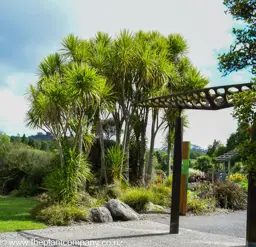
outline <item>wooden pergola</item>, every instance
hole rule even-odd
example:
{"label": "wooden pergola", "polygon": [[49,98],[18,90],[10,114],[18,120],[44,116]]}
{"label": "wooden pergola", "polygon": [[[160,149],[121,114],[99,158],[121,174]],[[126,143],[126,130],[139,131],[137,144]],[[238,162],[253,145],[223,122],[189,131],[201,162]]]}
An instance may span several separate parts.
{"label": "wooden pergola", "polygon": [[218,162],[228,162],[228,179],[230,179],[230,178],[231,162],[232,158],[238,155],[238,151],[236,149],[232,150],[226,153],[215,158],[214,160]]}
{"label": "wooden pergola", "polygon": [[[213,87],[172,94],[165,96],[157,97],[140,101],[138,106],[146,107],[179,109],[179,115],[176,120],[175,134],[173,172],[172,195],[170,229],[170,234],[179,234],[179,219],[180,191],[181,177],[182,155],[182,144],[183,138],[182,127],[183,125],[181,115],[181,110],[219,110],[235,106],[233,96],[246,90],[250,90],[253,86],[252,82],[244,84],[228,85],[223,86]],[[249,203],[251,194],[249,192],[248,197],[248,211],[252,212],[251,217],[247,216],[247,226],[251,226],[252,230],[247,228],[247,236],[253,236],[254,233],[248,235],[248,232],[252,231],[256,229],[256,205],[251,204]],[[255,231],[254,235],[256,235]]]}

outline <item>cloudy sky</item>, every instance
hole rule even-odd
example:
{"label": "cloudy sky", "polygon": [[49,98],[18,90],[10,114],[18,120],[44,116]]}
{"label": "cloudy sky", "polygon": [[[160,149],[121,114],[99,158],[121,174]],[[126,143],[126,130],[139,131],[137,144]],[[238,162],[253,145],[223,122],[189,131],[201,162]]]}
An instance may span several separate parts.
{"label": "cloudy sky", "polygon": [[[120,30],[125,28],[134,31],[142,30],[147,31],[156,30],[165,35],[172,33],[179,33],[183,35],[190,47],[189,57],[192,61],[210,81],[210,86],[249,82],[250,75],[244,71],[236,73],[224,78],[218,72],[217,54],[227,50],[233,39],[231,33],[232,27],[236,24],[230,16],[225,15],[222,0],[137,0],[89,0],[0,0],[0,126],[0,130],[11,135],[22,134],[34,134],[35,130],[26,129],[24,119],[27,108],[27,103],[24,96],[29,84],[36,81],[36,70],[39,63],[45,56],[59,49],[61,40],[71,32],[83,38],[91,38],[99,31],[107,32],[114,37]],[[214,139],[222,140],[224,144],[226,139],[236,128],[236,122],[230,115],[232,109],[215,112],[193,111],[187,111],[190,125],[185,134],[184,139],[201,146],[205,147],[212,143]],[[156,146],[162,147],[162,133],[159,133]]]}

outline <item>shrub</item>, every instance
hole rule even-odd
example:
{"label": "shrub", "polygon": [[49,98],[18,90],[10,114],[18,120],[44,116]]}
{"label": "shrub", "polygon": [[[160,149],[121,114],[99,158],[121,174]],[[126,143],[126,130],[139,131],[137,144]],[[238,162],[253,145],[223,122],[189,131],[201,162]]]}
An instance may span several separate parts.
{"label": "shrub", "polygon": [[235,210],[239,210],[246,209],[247,201],[247,196],[245,191],[241,185],[233,182],[232,182],[227,181],[216,184],[216,185],[214,189],[215,196],[217,204],[218,207]]}
{"label": "shrub", "polygon": [[135,188],[130,188],[124,191],[123,192],[123,193],[119,199],[130,206],[131,207],[135,210],[139,212],[144,210],[147,203],[149,203],[152,199],[152,192],[144,188],[134,187]]}
{"label": "shrub", "polygon": [[34,218],[38,217],[37,216],[41,211],[41,210],[46,208],[55,203],[55,202],[48,194],[44,193],[39,197],[39,198],[36,205],[35,206],[35,207],[30,210],[30,215]]}
{"label": "shrub", "polygon": [[248,182],[247,181],[245,182],[246,181],[243,181],[239,182],[239,183],[245,191],[246,192],[248,192]]}
{"label": "shrub", "polygon": [[197,160],[196,164],[195,165],[196,168],[204,172],[206,172],[210,171],[212,166],[211,165],[211,158],[208,156],[200,156]]}
{"label": "shrub", "polygon": [[230,177],[230,181],[232,181],[238,183],[243,182],[247,182],[247,176],[243,174],[237,173],[233,174],[231,174]]}
{"label": "shrub", "polygon": [[188,211],[193,213],[197,215],[201,215],[207,213],[209,213],[215,211],[216,206],[216,202],[214,198],[210,199],[203,199],[203,200],[199,198],[194,195],[188,198]]}
{"label": "shrub", "polygon": [[190,168],[189,170],[189,174],[188,181],[189,183],[196,182],[201,182],[206,180],[207,178],[206,179],[206,174],[203,172],[199,170]]}
{"label": "shrub", "polygon": [[152,195],[151,202],[158,205],[170,207],[171,201],[171,196],[172,192],[171,188],[161,184],[159,185],[152,185],[150,188],[151,192],[152,190]]}
{"label": "shrub", "polygon": [[45,222],[48,225],[55,225],[60,226],[69,225],[74,221],[87,221],[89,213],[88,209],[80,207],[68,205],[58,204],[54,205],[52,205],[44,209],[42,209],[36,218],[41,221]]}
{"label": "shrub", "polygon": [[116,183],[108,185],[101,187],[103,186],[96,186],[92,188],[91,186],[90,190],[92,195],[99,200],[102,200],[107,201],[114,198],[115,199],[121,196],[122,192],[121,185],[119,182],[114,182]]}
{"label": "shrub", "polygon": [[166,186],[171,187],[172,187],[172,184],[173,178],[171,174],[170,176],[166,178],[165,183]]}
{"label": "shrub", "polygon": [[38,192],[38,190],[35,184],[34,184],[29,181],[28,181],[24,178],[23,178],[20,183],[19,188],[13,191],[12,191],[11,195],[14,196],[18,197],[23,196],[33,196],[37,194]]}
{"label": "shrub", "polygon": [[54,168],[52,163],[53,157],[51,154],[43,151],[36,150],[24,145],[14,145],[6,155],[1,165],[0,180],[1,186],[6,194],[13,190],[17,190],[20,192],[14,192],[21,196],[26,196],[36,194],[35,188],[40,186],[45,176],[51,172]]}
{"label": "shrub", "polygon": [[197,196],[201,199],[212,198],[214,198],[214,186],[212,184],[202,183],[198,183],[197,185],[196,183],[192,190],[193,191],[194,191]]}
{"label": "shrub", "polygon": [[128,169],[127,164],[123,163],[124,159],[125,161],[127,157],[127,154],[123,152],[123,151],[120,145],[117,144],[111,147],[107,150],[106,159],[109,169],[108,169],[114,181],[121,181],[125,179],[122,173]]}
{"label": "shrub", "polygon": [[47,188],[50,194],[56,201],[61,202],[71,203],[75,204],[79,198],[79,193],[84,187],[85,182],[91,178],[91,174],[88,162],[82,153],[77,155],[75,151],[71,149],[67,149],[64,153],[66,163],[65,166],[54,171],[45,178],[44,184]]}

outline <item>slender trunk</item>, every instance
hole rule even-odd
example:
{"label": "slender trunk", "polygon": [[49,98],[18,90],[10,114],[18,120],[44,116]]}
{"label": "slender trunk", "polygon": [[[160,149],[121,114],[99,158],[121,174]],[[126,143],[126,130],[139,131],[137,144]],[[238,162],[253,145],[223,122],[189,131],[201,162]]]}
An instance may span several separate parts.
{"label": "slender trunk", "polygon": [[153,158],[154,146],[156,133],[155,129],[157,114],[155,108],[152,113],[152,118],[151,135],[150,147],[149,154],[149,160],[148,164],[147,173],[146,180],[147,178],[147,184],[150,184],[151,180],[152,171],[153,167]]}
{"label": "slender trunk", "polygon": [[127,162],[126,160],[127,168],[125,172],[125,176],[128,183],[129,181],[130,165],[129,159],[130,157],[130,149],[129,151],[130,145],[130,132],[129,130],[127,134],[126,145],[126,149],[125,153],[126,151]]}
{"label": "slender trunk", "polygon": [[169,125],[168,127],[168,141],[167,139],[168,143],[168,149],[167,151],[168,155],[167,166],[168,168],[167,173],[168,171],[167,176],[169,177],[171,173],[171,165],[170,167],[171,163],[170,165],[171,151],[171,139],[170,141],[171,133],[171,129]]}
{"label": "slender trunk", "polygon": [[118,114],[117,109],[112,115],[115,122],[116,130],[116,142],[119,146],[121,142],[121,130],[123,122],[120,118],[119,113]]}
{"label": "slender trunk", "polygon": [[99,138],[101,154],[101,174],[100,178],[101,184],[107,184],[108,181],[107,180],[106,163],[105,160],[105,154],[104,139],[102,125],[100,121],[100,119],[99,118],[98,124]]}
{"label": "slender trunk", "polygon": [[64,157],[62,145],[60,140],[57,140],[57,143],[60,157],[60,161],[61,167],[64,167],[65,162]]}
{"label": "slender trunk", "polygon": [[116,127],[116,142],[119,146],[120,145],[121,135],[121,129],[119,128],[119,124],[117,124]]}
{"label": "slender trunk", "polygon": [[138,179],[140,184],[143,185],[145,184],[145,162],[146,144],[146,131],[148,120],[148,109],[146,109],[145,116],[143,120],[141,122],[141,139],[139,147],[140,152],[139,157],[139,166]]}
{"label": "slender trunk", "polygon": [[[129,145],[130,135],[129,120],[127,117],[125,120],[125,128],[124,132],[123,143],[122,147],[124,155],[123,156],[122,163],[123,163],[121,168],[120,171],[121,175],[123,174],[127,180],[128,182],[129,180]],[[126,162],[127,168],[126,170],[122,169],[125,167],[123,167]],[[124,156],[126,153],[127,160],[124,160]]]}
{"label": "slender trunk", "polygon": [[83,136],[82,129],[82,125],[80,126],[79,135],[80,135],[79,138],[79,143],[78,146],[79,144],[78,148],[80,155],[83,151]]}

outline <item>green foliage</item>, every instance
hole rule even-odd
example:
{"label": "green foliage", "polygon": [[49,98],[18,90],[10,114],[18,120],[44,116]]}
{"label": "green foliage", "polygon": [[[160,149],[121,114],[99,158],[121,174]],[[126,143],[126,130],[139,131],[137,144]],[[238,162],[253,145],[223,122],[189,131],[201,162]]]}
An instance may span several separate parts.
{"label": "green foliage", "polygon": [[246,181],[240,181],[239,183],[246,192],[248,192],[248,182]]}
{"label": "green foliage", "polygon": [[10,138],[6,135],[2,133],[0,133],[0,160],[4,159],[6,155],[9,151],[11,147],[10,142]]}
{"label": "green foliage", "polygon": [[206,198],[208,199],[203,199],[203,200],[199,198],[195,197],[189,197],[188,200],[188,210],[189,212],[193,212],[193,214],[198,215],[202,215],[202,214],[214,212],[216,208],[216,203],[215,199],[211,198],[213,199]]}
{"label": "green foliage", "polygon": [[114,181],[123,181],[124,179],[123,172],[125,172],[127,170],[127,166],[124,162],[123,164],[123,160],[127,160],[126,154],[125,154],[123,150],[118,144],[115,145],[111,147],[107,150],[106,159],[108,165],[108,169],[111,174],[112,178],[113,176]]}
{"label": "green foliage", "polygon": [[155,162],[157,165],[154,166],[155,168],[160,169],[165,173],[169,172],[168,171],[168,154],[166,152],[160,151],[159,150],[154,152],[154,157],[158,158],[157,159],[157,163]]}
{"label": "green foliage", "polygon": [[85,182],[91,178],[91,174],[90,169],[88,163],[86,159],[82,153],[77,155],[74,150],[69,149],[64,153],[65,157],[66,163],[65,167],[61,167],[54,171],[48,176],[46,178],[44,183],[48,190],[50,195],[57,201],[61,202],[61,201],[69,203],[76,203],[79,196],[79,191],[84,188]]}
{"label": "green foliage", "polygon": [[152,185],[150,188],[151,193],[152,191],[152,195],[151,202],[153,202],[155,204],[163,206],[170,207],[171,203],[171,199],[172,191],[171,187],[161,184],[157,185]]}
{"label": "green foliage", "polygon": [[225,153],[226,151],[226,149],[220,141],[214,140],[213,144],[208,146],[207,152],[207,156],[212,157],[217,157]]}
{"label": "green foliage", "polygon": [[121,196],[119,199],[130,206],[131,207],[135,210],[139,212],[143,211],[148,203],[152,200],[152,192],[144,188],[136,187],[132,188],[128,188],[128,189],[123,191]]}
{"label": "green foliage", "polygon": [[165,183],[165,187],[166,186],[171,188],[172,187],[173,177],[171,174],[170,176],[166,178],[164,185]]}
{"label": "green foliage", "polygon": [[255,51],[254,53],[255,45],[255,38],[256,34],[255,19],[256,18],[255,9],[256,8],[254,0],[224,0],[224,3],[227,8],[227,13],[232,15],[233,19],[239,20],[243,22],[242,28],[233,28],[233,34],[236,38],[235,42],[230,46],[230,51],[219,56],[219,68],[222,73],[226,75],[232,72],[247,68],[250,68],[253,74],[255,74]]}
{"label": "green foliage", "polygon": [[195,193],[198,198],[203,199],[207,199],[207,198],[209,199],[214,198],[214,188],[212,184],[204,183],[198,183],[193,189],[192,191]]}
{"label": "green foliage", "polygon": [[223,208],[235,210],[241,210],[246,209],[247,203],[247,195],[245,191],[241,185],[233,182],[226,181],[218,184],[214,187],[216,202],[217,202],[217,206]]}
{"label": "green foliage", "polygon": [[[37,193],[35,188],[41,185],[44,177],[54,170],[54,165],[53,160],[54,156],[49,153],[29,148],[29,147],[23,144],[18,145],[12,144],[10,149],[8,153],[6,154],[1,167],[0,178],[0,185],[5,193],[8,193],[13,190],[19,190],[19,192],[16,191],[16,195],[22,196],[23,195],[33,195]],[[22,184],[19,183],[23,180]]]}
{"label": "green foliage", "polygon": [[103,201],[107,201],[114,198],[115,199],[121,196],[122,194],[121,184],[117,181],[113,184],[107,185],[98,187],[94,189],[93,196],[97,198],[98,200]]}
{"label": "green foliage", "polygon": [[202,156],[198,158],[197,161],[196,166],[195,164],[196,169],[197,169],[204,172],[208,172],[210,171],[212,167],[211,162],[211,158],[208,156]]}
{"label": "green foliage", "polygon": [[52,158],[53,158],[51,154],[42,151],[31,149],[30,150],[27,146],[23,146],[23,147],[16,148],[12,148],[5,158],[4,162],[8,169],[11,170],[15,169],[24,172],[29,178],[34,180],[35,181],[41,181],[42,176],[43,177],[51,171],[52,167]]}
{"label": "green foliage", "polygon": [[33,208],[31,208],[29,212],[32,217],[36,219],[37,215],[41,212],[41,210],[46,208],[54,204],[55,204],[55,202],[48,194],[44,193],[42,194],[41,194]]}
{"label": "green foliage", "polygon": [[33,196],[37,194],[38,192],[38,190],[35,184],[31,183],[29,180],[25,180],[24,177],[21,181],[19,186],[18,189],[12,191],[11,195],[16,197],[27,196]]}
{"label": "green foliage", "polygon": [[231,168],[231,172],[234,173],[240,173],[245,174],[247,172],[247,168],[245,163],[243,162],[235,162],[234,166]]}
{"label": "green foliage", "polygon": [[39,213],[36,218],[41,221],[45,222],[47,225],[51,225],[64,226],[69,225],[74,221],[87,221],[89,213],[88,209],[70,205],[58,204],[54,205],[52,205],[46,208],[42,209]]}

